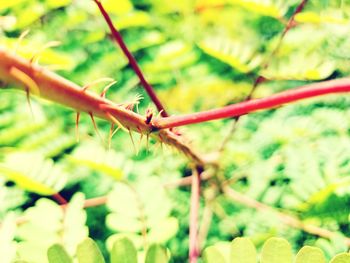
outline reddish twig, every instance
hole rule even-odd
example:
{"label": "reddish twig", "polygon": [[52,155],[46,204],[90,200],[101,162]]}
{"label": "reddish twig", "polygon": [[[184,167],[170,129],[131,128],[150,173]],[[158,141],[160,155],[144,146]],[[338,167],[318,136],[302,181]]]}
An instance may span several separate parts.
{"label": "reddish twig", "polygon": [[286,33],[294,26],[295,22],[295,16],[303,10],[308,1],[309,0],[302,0],[295,10],[293,14],[289,20],[282,34],[281,39],[283,39]]}
{"label": "reddish twig", "polygon": [[104,205],[107,201],[107,196],[100,196],[102,197],[98,197],[85,200],[84,204],[84,208],[88,208],[97,206]]}
{"label": "reddish twig", "polygon": [[198,234],[198,220],[199,216],[200,196],[200,190],[201,174],[204,170],[200,167],[197,167],[194,171],[192,176],[191,193],[190,211],[189,234],[189,263],[196,263],[198,258],[200,254]]}
{"label": "reddish twig", "polygon": [[108,25],[114,39],[118,44],[127,58],[129,62],[130,65],[138,77],[142,86],[143,86],[146,91],[156,106],[162,117],[167,117],[168,115],[164,107],[157,96],[152,86],[148,83],[143,74],[136,60],[131,53],[127,47],[121,35],[114,25],[110,17],[99,0],[94,0],[98,7],[105,20]]}
{"label": "reddish twig", "polygon": [[[295,22],[295,16],[302,11],[306,4],[308,0],[302,0],[295,10],[294,12],[286,24],[285,28],[284,28],[276,46],[262,64],[262,69],[267,69],[271,60],[276,54],[279,50],[281,46],[283,40],[288,31],[294,26]],[[221,153],[224,149],[226,144],[227,144],[237,127],[237,124],[241,116],[237,116],[233,121],[232,127],[231,128],[227,135],[223,140],[218,150]],[[266,79],[262,76],[258,76],[254,81],[254,82],[250,91],[243,101],[247,101],[252,99],[253,95],[260,84],[266,81]]]}
{"label": "reddish twig", "polygon": [[247,101],[216,109],[195,113],[156,119],[152,122],[154,126],[159,129],[169,128],[192,124],[198,123],[231,117],[234,117],[243,115],[260,110],[275,108],[284,104],[308,98],[329,94],[350,92],[350,78],[342,78],[344,79],[339,79],[306,85],[296,89],[289,90],[269,96],[269,97]]}
{"label": "reddish twig", "polygon": [[[338,233],[310,224],[306,224],[296,217],[281,212],[276,209],[265,204],[259,202],[245,195],[238,192],[227,186],[224,186],[223,189],[225,195],[234,202],[242,204],[242,205],[256,209],[258,211],[268,211],[274,213],[282,222],[291,227],[295,228],[300,229],[310,234],[325,238],[330,239],[334,238]],[[350,238],[344,238],[345,244],[350,247]]]}
{"label": "reddish twig", "polygon": [[61,194],[57,193],[55,194],[53,194],[52,197],[59,205],[64,205],[68,204],[68,202]]}

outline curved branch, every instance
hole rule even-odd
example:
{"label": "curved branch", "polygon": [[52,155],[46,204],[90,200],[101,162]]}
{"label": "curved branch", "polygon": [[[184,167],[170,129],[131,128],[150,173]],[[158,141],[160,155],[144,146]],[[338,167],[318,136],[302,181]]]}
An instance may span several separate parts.
{"label": "curved branch", "polygon": [[[106,120],[113,123],[117,120],[118,125],[122,125],[125,129],[134,131],[143,134],[150,134],[158,140],[164,143],[174,147],[184,154],[196,164],[203,165],[205,162],[182,137],[166,129],[158,131],[147,121],[146,117],[129,110],[124,107],[81,87],[74,83],[42,67],[33,64],[10,51],[0,48],[0,79],[7,83],[13,83],[17,84],[19,88],[23,89],[32,94],[32,90],[27,87],[34,84],[37,89],[35,93],[46,99],[69,107],[74,109],[78,112],[85,112],[89,114]],[[12,72],[19,72],[27,78],[17,78]],[[29,84],[26,79],[30,80]]]}
{"label": "curved branch", "polygon": [[143,86],[146,91],[153,102],[156,106],[162,117],[167,117],[168,115],[164,107],[159,99],[156,94],[152,86],[148,83],[143,74],[136,60],[128,49],[121,35],[117,29],[115,27],[110,17],[99,0],[94,0],[94,1],[97,5],[101,13],[109,27],[111,32],[114,39],[118,44],[127,58],[129,62],[130,65],[138,77],[142,86]]}
{"label": "curved branch", "polygon": [[201,112],[163,118],[154,119],[152,123],[154,127],[160,129],[169,128],[192,124],[198,123],[231,117],[236,117],[260,110],[275,108],[285,104],[305,99],[328,94],[343,93],[350,92],[350,78],[343,78],[341,79],[333,80],[310,84],[294,89],[275,94],[265,98],[246,101],[220,108]]}

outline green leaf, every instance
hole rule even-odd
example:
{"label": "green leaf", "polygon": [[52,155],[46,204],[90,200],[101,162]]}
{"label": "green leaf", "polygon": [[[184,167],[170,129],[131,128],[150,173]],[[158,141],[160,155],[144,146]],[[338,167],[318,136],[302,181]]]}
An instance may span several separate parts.
{"label": "green leaf", "polygon": [[235,41],[228,39],[217,37],[212,37],[206,39],[198,44],[199,48],[201,48],[204,52],[213,57],[229,65],[237,70],[242,73],[246,73],[251,71],[257,67],[261,63],[262,59],[261,56],[257,55],[256,52],[255,47],[250,44],[245,44]]}
{"label": "green leaf", "polygon": [[[136,185],[127,184],[120,182],[116,182],[114,188],[108,196],[107,207],[113,212],[108,215],[106,220],[109,228],[121,232],[139,232],[144,228],[151,229],[154,227],[158,226],[168,218],[171,211],[171,203],[159,179],[155,177],[151,177],[146,180],[138,181]],[[158,237],[160,236],[156,233],[155,233]],[[169,238],[169,233],[167,235]]]}
{"label": "green leaf", "polygon": [[47,253],[48,257],[49,263],[71,263],[72,261],[68,254],[64,248],[64,247],[58,244],[54,244],[49,248]]}
{"label": "green leaf", "polygon": [[78,245],[77,254],[78,262],[81,263],[105,263],[105,261],[100,250],[99,249],[97,245],[91,238],[88,238]]}
{"label": "green leaf", "polygon": [[131,11],[132,11],[133,7],[132,3],[128,0],[122,0],[118,1],[110,0],[104,0],[103,3],[104,6],[107,11],[112,14],[119,15],[119,16],[127,13]]}
{"label": "green leaf", "polygon": [[230,0],[233,4],[238,4],[252,12],[253,12],[257,13],[261,15],[274,17],[278,18],[283,17],[284,13],[288,10],[288,1],[284,1],[264,0],[265,1],[257,0]]}
{"label": "green leaf", "polygon": [[175,236],[178,231],[179,227],[179,225],[178,220],[174,217],[170,217],[163,220],[163,221],[158,224],[153,226],[149,232],[148,235],[148,239],[150,243],[164,243],[174,236]]}
{"label": "green leaf", "polygon": [[324,255],[324,254],[321,249],[314,247],[308,246],[304,246],[304,247],[300,249],[296,257],[295,262],[296,263],[325,263],[326,261]]}
{"label": "green leaf", "polygon": [[116,240],[113,246],[111,253],[111,263],[137,263],[137,253],[136,249],[134,245],[128,238],[122,237]]}
{"label": "green leaf", "polygon": [[106,174],[112,177],[117,180],[121,180],[123,173],[119,165],[123,165],[120,163],[125,160],[123,158],[120,154],[119,156],[113,149],[108,150],[104,149],[101,145],[94,143],[86,143],[81,145],[75,150],[73,154],[68,156],[69,161],[76,165],[80,165],[85,166],[97,172]]}
{"label": "green leaf", "polygon": [[332,263],[350,263],[350,254],[348,253],[342,253],[337,255],[329,262]]}
{"label": "green leaf", "polygon": [[1,261],[4,262],[12,262],[12,261],[16,256],[16,242],[14,241],[16,229],[16,225],[14,215],[10,212],[5,218],[0,226],[0,249]]}
{"label": "green leaf", "polygon": [[86,211],[84,209],[84,204],[85,198],[83,193],[79,192],[73,196],[65,210],[65,215],[63,219],[63,231],[62,235],[64,240],[64,244],[70,254],[74,254],[79,243],[83,241],[88,235],[88,228],[85,224],[87,219]]}
{"label": "green leaf", "polygon": [[12,1],[1,1],[0,4],[0,11],[10,8],[11,8],[17,5],[22,4],[22,3],[28,1],[26,0],[14,0]]}
{"label": "green leaf", "polygon": [[3,163],[0,163],[0,173],[16,183],[17,185],[25,190],[33,192],[42,195],[51,195],[57,193],[64,187],[66,180],[66,174],[50,159],[45,160],[41,154],[36,152],[17,152],[7,155]]}
{"label": "green leaf", "polygon": [[[334,61],[326,60],[323,55],[316,52],[309,54],[303,51],[296,51],[286,56],[280,57],[276,59],[272,60],[269,67],[261,70],[260,74],[266,78],[270,79],[281,80],[317,80],[324,79],[330,76],[334,72],[335,68],[336,70]],[[304,65],[301,68],[300,65]]]}
{"label": "green leaf", "polygon": [[166,249],[162,246],[157,244],[152,244],[147,251],[145,262],[146,263],[167,263],[169,260]]}
{"label": "green leaf", "polygon": [[264,244],[262,250],[261,259],[261,263],[291,263],[292,261],[292,253],[290,244],[284,239],[275,237],[268,239]]}
{"label": "green leaf", "polygon": [[115,19],[115,24],[118,29],[120,30],[132,27],[144,27],[150,24],[151,24],[151,17],[148,13],[141,11],[134,11],[127,14],[116,20]]}
{"label": "green leaf", "polygon": [[72,0],[46,0],[45,3],[46,7],[49,9],[54,9],[70,5]]}
{"label": "green leaf", "polygon": [[256,263],[257,255],[255,247],[251,240],[248,238],[236,238],[232,241],[231,248],[231,263]]}
{"label": "green leaf", "polygon": [[225,263],[225,261],[224,257],[215,246],[210,246],[205,249],[203,254],[204,260],[205,263]]}

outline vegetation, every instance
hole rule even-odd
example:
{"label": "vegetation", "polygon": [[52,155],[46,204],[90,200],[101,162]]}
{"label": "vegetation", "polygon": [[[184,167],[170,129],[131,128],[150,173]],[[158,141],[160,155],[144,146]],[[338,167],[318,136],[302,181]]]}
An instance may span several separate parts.
{"label": "vegetation", "polygon": [[196,0],[191,1],[125,0],[13,0],[0,2],[0,246],[1,262],[55,263],[60,262],[98,263],[103,262],[225,262],[256,263],[292,262],[299,263],[328,262],[334,263],[350,262],[349,246],[350,158],[350,106],[349,51],[350,2],[343,0],[265,0]]}

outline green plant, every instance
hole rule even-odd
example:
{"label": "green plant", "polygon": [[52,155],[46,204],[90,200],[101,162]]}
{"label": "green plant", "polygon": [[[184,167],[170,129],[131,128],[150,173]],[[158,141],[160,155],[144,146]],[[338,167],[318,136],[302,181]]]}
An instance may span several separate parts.
{"label": "green plant", "polygon": [[[168,252],[153,243],[169,246],[174,261],[183,262],[188,252],[190,262],[196,262],[205,246],[238,236],[249,236],[258,248],[271,236],[285,236],[296,249],[304,244],[313,244],[324,249],[327,260],[347,249],[350,243],[348,222],[349,180],[349,97],[337,94],[349,92],[347,42],[348,4],[343,1],[232,1],[181,1],[165,4],[156,0],[128,1],[97,0],[88,2],[17,0],[0,4],[0,73],[1,87],[12,87],[23,90],[27,96],[2,88],[0,100],[0,153],[1,195],[4,205],[0,206],[0,214],[4,219],[2,251],[9,251],[7,259],[46,262],[45,252],[50,245],[49,257],[67,261],[71,258],[103,261],[103,256],[111,255],[111,260],[119,260],[120,256],[113,256],[115,250],[135,260],[136,256],[145,255],[146,262],[164,262]],[[262,261],[282,256],[273,251],[286,241],[269,241],[272,250],[263,250]],[[226,260],[214,247],[210,247],[204,257]],[[50,211],[50,227],[39,229],[46,210]],[[318,249],[303,249],[298,257],[303,258],[312,253],[322,257]],[[9,224],[7,215],[11,209],[17,214],[16,224]],[[91,240],[76,248],[88,234],[96,239],[101,252]],[[155,146],[164,144],[177,151],[173,154],[166,148],[158,151]],[[288,261],[292,254],[287,248],[284,259]],[[57,48],[54,39],[62,39],[62,46]],[[28,35],[25,29],[29,25],[35,32]],[[110,38],[121,48],[116,50]],[[117,246],[114,240],[125,240]],[[74,110],[63,108],[55,104],[61,104]],[[103,28],[106,21],[110,32]],[[46,102],[32,97],[43,97]],[[51,197],[56,203],[41,196]],[[158,113],[150,105],[154,103]],[[196,124],[187,128],[178,127]]]}

